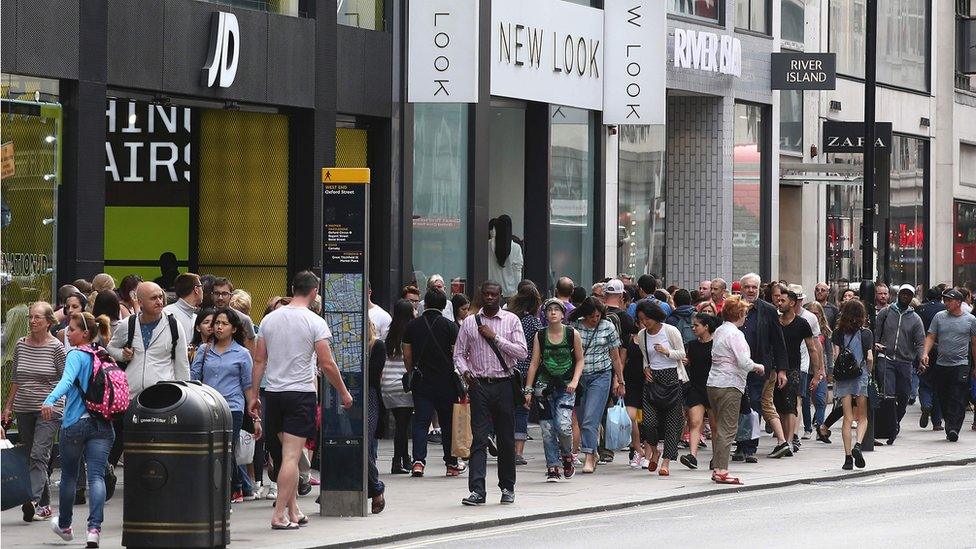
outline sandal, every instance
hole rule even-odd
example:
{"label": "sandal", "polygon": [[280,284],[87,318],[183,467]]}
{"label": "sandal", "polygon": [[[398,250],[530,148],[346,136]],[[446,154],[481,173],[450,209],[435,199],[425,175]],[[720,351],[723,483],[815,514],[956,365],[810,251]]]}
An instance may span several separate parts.
{"label": "sandal", "polygon": [[658,462],[656,461],[650,461],[648,466],[647,469],[648,471],[653,473],[656,470],[658,466]]}
{"label": "sandal", "polygon": [[669,468],[667,467],[662,466],[658,472],[658,475],[661,476],[665,477],[669,476]]}
{"label": "sandal", "polygon": [[736,477],[730,477],[728,472],[724,473],[713,473],[711,479],[714,482],[718,484],[741,485],[742,483],[740,479]]}
{"label": "sandal", "polygon": [[309,519],[306,515],[301,515],[296,523],[300,526],[305,526],[309,523]]}
{"label": "sandal", "polygon": [[290,521],[284,524],[272,524],[271,527],[272,530],[297,530],[300,528],[299,524]]}

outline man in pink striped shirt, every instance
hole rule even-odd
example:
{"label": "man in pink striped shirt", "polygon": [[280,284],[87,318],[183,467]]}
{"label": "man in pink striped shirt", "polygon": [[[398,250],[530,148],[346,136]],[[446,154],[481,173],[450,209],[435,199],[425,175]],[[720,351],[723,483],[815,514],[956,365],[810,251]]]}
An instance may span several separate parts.
{"label": "man in pink striped shirt", "polygon": [[501,286],[496,281],[486,281],[480,288],[482,307],[476,314],[468,316],[463,322],[454,349],[454,364],[469,386],[473,440],[469,465],[469,485],[470,495],[462,500],[462,504],[473,506],[484,505],[486,498],[485,482],[487,461],[486,447],[490,430],[494,427],[498,449],[498,473],[502,504],[514,504],[515,466],[514,439],[514,414],[515,402],[512,385],[512,374],[517,361],[526,357],[528,353],[522,325],[517,316],[500,308]]}

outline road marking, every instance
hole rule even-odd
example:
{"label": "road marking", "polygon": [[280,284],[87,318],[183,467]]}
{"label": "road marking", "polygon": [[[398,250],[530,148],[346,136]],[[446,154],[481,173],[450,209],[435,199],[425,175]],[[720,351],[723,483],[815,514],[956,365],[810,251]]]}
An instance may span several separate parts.
{"label": "road marking", "polygon": [[916,470],[910,470],[892,473],[885,473],[877,477],[855,482],[859,485],[872,485],[884,483],[890,480],[935,473],[943,472],[949,470],[956,469],[955,465],[954,466],[939,467]]}

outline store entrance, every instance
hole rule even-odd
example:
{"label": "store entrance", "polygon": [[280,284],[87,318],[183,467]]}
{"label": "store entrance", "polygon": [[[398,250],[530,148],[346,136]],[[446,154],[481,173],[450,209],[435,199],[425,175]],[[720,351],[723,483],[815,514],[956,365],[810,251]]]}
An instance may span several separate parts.
{"label": "store entrance", "polygon": [[488,278],[501,278],[504,296],[515,294],[517,282],[524,277],[525,199],[525,165],[526,109],[523,102],[500,100],[492,100],[489,149],[490,166],[489,177],[490,183],[488,215],[491,227],[503,227],[489,233],[506,233],[508,221],[497,221],[507,215],[511,222],[512,249],[507,260],[499,264],[495,248],[488,249]]}

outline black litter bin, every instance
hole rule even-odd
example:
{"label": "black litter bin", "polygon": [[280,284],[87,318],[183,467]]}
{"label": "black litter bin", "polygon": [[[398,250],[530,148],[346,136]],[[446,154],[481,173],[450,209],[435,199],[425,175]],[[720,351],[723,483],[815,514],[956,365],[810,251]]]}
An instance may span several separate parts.
{"label": "black litter bin", "polygon": [[217,391],[196,381],[165,381],[147,388],[134,399],[125,415],[124,438],[124,463],[125,477],[122,545],[128,547],[223,547],[230,543],[230,495],[231,467],[235,466],[232,450],[232,415],[224,399]]}

